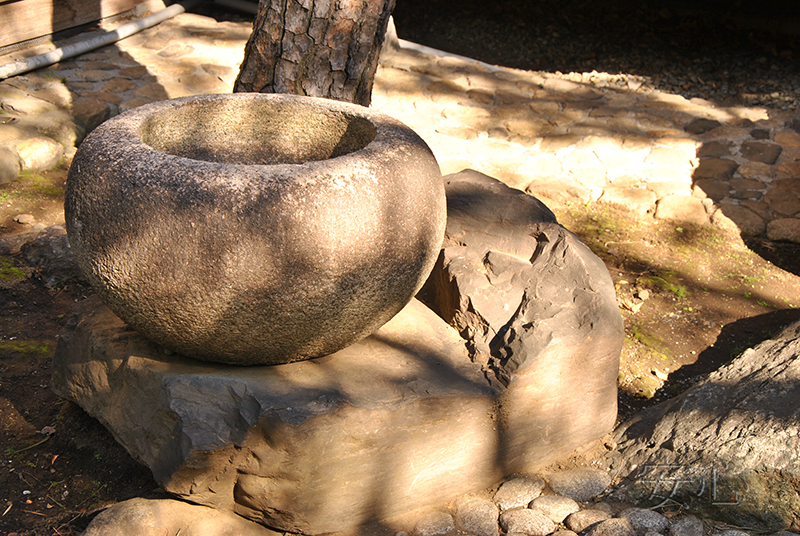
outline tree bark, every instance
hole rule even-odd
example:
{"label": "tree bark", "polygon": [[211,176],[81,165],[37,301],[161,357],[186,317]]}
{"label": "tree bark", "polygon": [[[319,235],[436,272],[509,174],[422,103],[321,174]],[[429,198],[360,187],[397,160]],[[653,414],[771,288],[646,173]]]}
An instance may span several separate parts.
{"label": "tree bark", "polygon": [[260,0],[252,34],[246,46],[244,59],[233,92],[287,93],[323,97],[369,106],[374,76],[388,21],[396,0]]}

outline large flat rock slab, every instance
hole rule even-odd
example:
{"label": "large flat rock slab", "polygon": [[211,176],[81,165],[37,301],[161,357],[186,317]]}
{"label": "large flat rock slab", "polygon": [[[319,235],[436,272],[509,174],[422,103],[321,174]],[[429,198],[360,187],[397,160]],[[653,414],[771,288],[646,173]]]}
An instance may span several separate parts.
{"label": "large flat rock slab", "polygon": [[232,510],[280,530],[323,533],[408,511],[422,505],[445,501],[465,491],[490,486],[503,475],[495,460],[501,447],[501,435],[496,425],[495,399],[499,393],[486,382],[479,366],[470,361],[461,338],[417,300],[372,336],[329,357],[285,365],[248,367],[208,364],[167,354],[132,330],[95,298],[81,303],[60,340],[54,365],[53,389],[102,421],[133,456],[151,468],[155,477],[168,491],[194,502]]}

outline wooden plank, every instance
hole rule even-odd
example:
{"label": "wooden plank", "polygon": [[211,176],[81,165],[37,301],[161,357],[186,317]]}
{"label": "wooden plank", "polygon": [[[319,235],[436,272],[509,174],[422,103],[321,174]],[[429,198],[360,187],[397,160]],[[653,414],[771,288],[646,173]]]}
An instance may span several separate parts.
{"label": "wooden plank", "polygon": [[131,9],[144,0],[0,0],[0,47],[49,34],[114,15]]}

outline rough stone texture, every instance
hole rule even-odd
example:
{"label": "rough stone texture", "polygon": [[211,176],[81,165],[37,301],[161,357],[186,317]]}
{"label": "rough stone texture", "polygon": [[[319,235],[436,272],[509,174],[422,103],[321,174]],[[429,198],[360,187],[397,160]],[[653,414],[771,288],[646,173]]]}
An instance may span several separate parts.
{"label": "rough stone texture", "polygon": [[772,165],[776,162],[782,151],[782,146],[778,144],[766,141],[747,141],[741,144],[741,155],[752,161],[760,162]]}
{"label": "rough stone texture", "polygon": [[687,516],[676,521],[670,526],[669,533],[670,536],[704,536],[704,530],[703,523],[697,518],[693,516]]}
{"label": "rough stone texture", "polygon": [[715,179],[706,178],[695,181],[692,194],[694,197],[703,198],[708,197],[718,202],[728,196],[731,189],[730,185],[727,181],[723,181]]}
{"label": "rough stone texture", "polygon": [[708,220],[705,207],[699,198],[682,195],[670,195],[659,200],[656,207],[655,216],[658,219],[672,220],[701,225],[706,224]]}
{"label": "rough stone texture", "polygon": [[[371,519],[383,519],[490,487],[502,478],[503,435],[496,409],[497,391],[484,379],[480,366],[470,361],[459,335],[416,300],[373,335],[331,356],[283,365],[248,367],[204,363],[162,353],[162,349],[132,331],[95,297],[80,304],[61,335],[54,360],[53,387],[60,396],[75,401],[106,425],[133,456],[147,465],[166,490],[190,501],[233,511],[277,529],[314,534],[343,530]],[[538,441],[541,426],[533,421],[527,426],[529,441]],[[514,430],[515,438],[524,435],[523,430]]]}
{"label": "rough stone texture", "polygon": [[636,214],[643,215],[652,210],[656,200],[656,194],[652,191],[641,188],[607,187],[600,199],[601,201],[625,208]]}
{"label": "rough stone texture", "polygon": [[558,495],[545,495],[531,501],[529,508],[540,512],[556,523],[562,523],[565,519],[569,515],[581,509],[578,503],[572,499]]}
{"label": "rough stone texture", "polygon": [[721,204],[711,217],[712,224],[722,227],[731,227],[739,230],[743,236],[760,236],[766,231],[766,225],[763,219],[753,211],[745,207],[739,205]]}
{"label": "rough stone texture", "polygon": [[627,519],[638,533],[643,533],[651,531],[659,533],[663,533],[670,525],[669,520],[663,515],[657,512],[651,510],[639,508],[630,508],[621,512],[618,517]]}
{"label": "rough stone texture", "polygon": [[20,160],[16,153],[0,146],[0,185],[9,183],[14,181],[19,175],[21,167]]}
{"label": "rough stone texture", "polygon": [[570,203],[587,203],[593,200],[593,194],[591,190],[568,178],[553,178],[549,179],[534,180],[525,190],[532,195],[561,204]]}
{"label": "rough stone texture", "polygon": [[500,514],[499,521],[500,525],[505,532],[509,533],[516,532],[532,536],[545,536],[555,531],[556,527],[555,523],[538,511],[523,508],[506,511]]}
{"label": "rough stone texture", "polygon": [[174,351],[197,358],[235,364],[265,364],[284,363],[327,355],[368,335],[394,316],[421,287],[439,253],[446,218],[444,193],[438,167],[427,145],[414,132],[395,120],[362,107],[327,100],[280,95],[235,95],[196,96],[143,106],[103,123],[81,144],[70,170],[65,201],[66,224],[75,257],[90,283],[110,308],[140,333]]}
{"label": "rough stone texture", "polygon": [[[796,486],[800,476],[796,453],[800,451],[800,359],[800,322],[787,328],[776,337],[748,350],[728,364],[708,376],[706,380],[674,399],[640,413],[618,429],[615,436],[624,465],[620,470],[634,480],[628,491],[632,498],[646,503],[663,501],[667,497],[697,510],[730,521],[733,525],[751,527],[755,530],[770,531],[792,527],[800,529],[800,495]],[[672,491],[672,485],[664,483],[682,483]],[[628,473],[634,464],[639,468],[633,473]]]}
{"label": "rough stone texture", "polygon": [[548,483],[551,489],[558,494],[566,496],[580,502],[586,502],[601,494],[611,484],[611,478],[607,472],[597,469],[579,468],[554,474],[549,477]]}
{"label": "rough stone texture", "polygon": [[413,532],[414,536],[437,536],[446,534],[454,529],[454,521],[451,515],[443,512],[431,512],[420,519],[416,524]]}
{"label": "rough stone texture", "polygon": [[477,497],[467,497],[458,501],[456,505],[455,524],[455,528],[462,532],[476,536],[497,536],[499,532],[498,526],[499,508],[490,500]]}
{"label": "rough stone texture", "polygon": [[698,167],[694,171],[693,176],[695,180],[705,178],[725,180],[730,180],[739,166],[736,162],[730,159],[720,158],[705,158],[700,159]]}
{"label": "rough stone texture", "polygon": [[75,119],[79,121],[87,133],[90,132],[111,116],[111,110],[108,104],[98,100],[92,99],[80,99],[72,104],[72,112]]}
{"label": "rough stone texture", "polygon": [[508,510],[527,506],[530,502],[540,496],[546,484],[542,479],[531,477],[517,477],[503,483],[495,493],[493,497],[494,501],[501,510]]}
{"label": "rough stone texture", "polygon": [[568,516],[565,520],[565,525],[571,530],[579,533],[594,525],[611,518],[611,514],[605,511],[596,509],[586,509],[574,513]]}
{"label": "rough stone texture", "polygon": [[772,186],[763,199],[769,206],[780,215],[787,216],[791,216],[800,212],[800,178],[790,178],[773,181]]}
{"label": "rough stone texture", "polygon": [[14,145],[14,150],[19,157],[22,171],[32,170],[33,171],[46,170],[56,165],[61,159],[64,153],[63,147],[58,143],[52,139],[44,136],[35,136],[18,141]]}
{"label": "rough stone texture", "polygon": [[[504,464],[506,474],[527,472],[581,444],[603,436],[613,426],[616,409],[616,381],[623,329],[612,281],[603,263],[571,233],[556,223],[552,213],[537,200],[475,171],[468,170],[445,177],[448,202],[448,221],[443,251],[420,297],[468,340],[472,359],[483,367],[488,378],[508,387],[502,398],[502,427],[508,431]],[[532,442],[530,437],[515,437],[515,431],[527,428],[531,422],[537,422],[549,432]],[[578,383],[582,386],[580,398],[562,396]],[[517,393],[527,393],[523,398],[534,403],[528,405]]]}
{"label": "rough stone texture", "polygon": [[636,536],[636,532],[633,528],[628,520],[623,518],[614,518],[600,522],[586,532],[586,536]]}
{"label": "rough stone texture", "polygon": [[721,126],[723,125],[719,121],[703,118],[698,118],[683,126],[685,131],[692,134],[702,134]]}
{"label": "rough stone texture", "polygon": [[203,506],[193,505],[174,500],[150,500],[135,498],[114,505],[97,515],[82,534],[84,536],[163,536],[167,534],[179,534],[183,536],[276,536],[279,534],[233,513]]}
{"label": "rough stone texture", "polygon": [[792,218],[783,218],[770,221],[767,225],[766,235],[769,240],[778,241],[788,241],[796,243],[800,243],[800,219]]}
{"label": "rough stone texture", "polygon": [[63,226],[57,225],[45,229],[33,240],[28,242],[21,246],[21,251],[28,265],[36,269],[45,285],[51,288],[72,280],[84,280],[82,275],[76,264]]}

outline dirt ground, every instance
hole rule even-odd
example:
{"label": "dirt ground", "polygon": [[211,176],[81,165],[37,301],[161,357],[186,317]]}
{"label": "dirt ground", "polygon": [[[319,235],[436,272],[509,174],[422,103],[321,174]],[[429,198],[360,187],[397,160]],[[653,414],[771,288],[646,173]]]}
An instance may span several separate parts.
{"label": "dirt ground", "polygon": [[[735,232],[654,221],[649,216],[636,219],[613,207],[598,205],[555,209],[560,222],[580,236],[604,260],[615,283],[627,332],[620,373],[620,420],[639,409],[679,393],[744,350],[777,332],[782,326],[800,318],[800,246],[756,241],[747,246]],[[81,532],[97,511],[107,505],[133,497],[163,497],[148,470],[132,459],[103,427],[74,404],[58,399],[48,387],[51,363],[59,333],[68,317],[72,304],[92,291],[75,280],[49,289],[36,271],[25,265],[21,255],[6,252],[0,256],[0,508],[0,534],[59,535]],[[0,238],[14,237],[31,228],[13,220],[20,214],[32,214],[37,222],[47,225],[63,222],[63,189],[67,169],[61,168],[49,172],[29,175],[0,188]]]}

